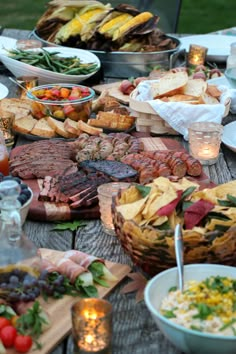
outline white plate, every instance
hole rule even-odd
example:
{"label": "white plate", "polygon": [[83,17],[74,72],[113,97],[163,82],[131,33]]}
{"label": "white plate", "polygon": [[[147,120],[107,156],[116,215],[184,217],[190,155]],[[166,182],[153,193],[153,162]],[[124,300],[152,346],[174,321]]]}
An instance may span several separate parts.
{"label": "white plate", "polygon": [[16,49],[16,44],[17,40],[9,37],[1,36],[0,37],[0,55],[1,53],[5,54],[7,52],[3,49],[8,49],[6,50],[12,49]]}
{"label": "white plate", "polygon": [[207,57],[206,59],[210,61],[226,61],[227,58],[230,53],[230,47],[231,43],[236,42],[236,36],[218,35],[211,34],[207,34],[205,35],[195,35],[191,36],[183,37],[180,38],[181,42],[181,49],[185,49],[188,53],[190,44],[195,44],[203,46],[208,48]]}
{"label": "white plate", "polygon": [[9,91],[7,87],[4,85],[0,83],[0,100],[4,98],[8,95]]}
{"label": "white plate", "polygon": [[224,129],[222,138],[222,142],[230,149],[235,152],[236,152],[236,133],[235,135],[236,127],[236,121],[233,122],[228,124],[224,126]]}

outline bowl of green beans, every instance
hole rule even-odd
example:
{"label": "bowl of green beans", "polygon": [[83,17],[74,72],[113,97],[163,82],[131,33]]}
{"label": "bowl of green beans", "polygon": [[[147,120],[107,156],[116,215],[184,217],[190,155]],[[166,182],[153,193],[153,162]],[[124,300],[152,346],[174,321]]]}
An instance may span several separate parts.
{"label": "bowl of green beans", "polygon": [[32,75],[37,77],[39,84],[47,84],[60,83],[77,84],[87,79],[95,74],[100,69],[101,65],[99,58],[91,52],[86,50],[64,47],[44,47],[42,48],[28,49],[24,50],[20,49],[5,49],[0,55],[0,59],[7,69],[12,72],[15,77],[27,76]]}

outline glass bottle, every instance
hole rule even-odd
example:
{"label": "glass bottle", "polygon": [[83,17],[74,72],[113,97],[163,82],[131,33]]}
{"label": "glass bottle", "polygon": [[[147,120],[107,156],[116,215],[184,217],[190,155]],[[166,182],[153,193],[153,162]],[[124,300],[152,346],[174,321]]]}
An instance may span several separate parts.
{"label": "glass bottle", "polygon": [[20,191],[20,186],[15,180],[7,180],[0,183],[0,207],[1,211],[0,216],[0,278],[3,273],[10,273],[16,269],[29,273],[35,276],[39,275],[40,263],[41,259],[36,247],[33,242],[26,237],[23,233],[21,222],[20,209],[21,205],[17,198],[18,198]]}
{"label": "glass bottle", "polygon": [[6,176],[9,175],[9,156],[7,148],[5,144],[5,140],[3,135],[1,131],[0,132],[0,172],[4,175]]}
{"label": "glass bottle", "polygon": [[230,54],[227,59],[226,67],[227,69],[230,68],[236,67],[236,42],[232,42],[234,43],[231,43],[230,52]]}

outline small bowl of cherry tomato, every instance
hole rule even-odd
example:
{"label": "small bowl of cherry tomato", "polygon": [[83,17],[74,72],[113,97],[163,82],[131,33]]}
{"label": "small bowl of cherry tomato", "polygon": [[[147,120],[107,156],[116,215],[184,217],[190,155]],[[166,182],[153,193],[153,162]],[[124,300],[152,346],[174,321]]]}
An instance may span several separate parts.
{"label": "small bowl of cherry tomato", "polygon": [[49,115],[56,119],[64,121],[67,118],[77,121],[81,120],[87,123],[88,117],[89,119],[91,113],[92,101],[95,95],[94,90],[86,86],[81,85],[69,84],[52,84],[50,85],[43,85],[35,87],[31,89],[27,92],[27,97],[32,100],[31,108],[32,114],[35,118],[39,119]]}

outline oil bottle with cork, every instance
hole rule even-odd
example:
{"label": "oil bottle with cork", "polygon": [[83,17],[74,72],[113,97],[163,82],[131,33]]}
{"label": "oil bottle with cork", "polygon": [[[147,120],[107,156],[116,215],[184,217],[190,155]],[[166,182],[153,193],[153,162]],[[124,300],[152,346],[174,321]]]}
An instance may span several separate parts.
{"label": "oil bottle with cork", "polygon": [[22,228],[20,210],[21,205],[17,198],[18,198],[20,191],[20,187],[16,180],[7,180],[0,183],[0,267],[0,295],[10,301],[27,300],[32,300],[37,297],[37,294],[32,291],[32,287],[27,286],[19,291],[17,290],[20,284],[34,281],[38,277],[40,272],[41,258],[36,246],[34,244],[28,237],[24,235]]}

